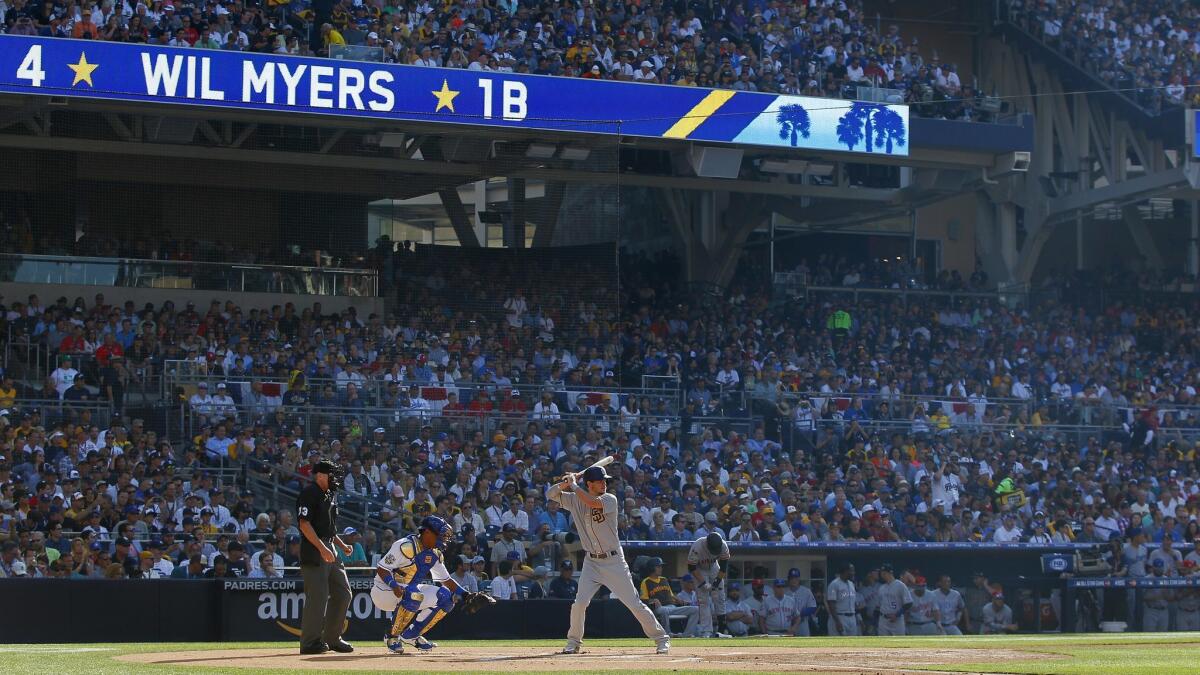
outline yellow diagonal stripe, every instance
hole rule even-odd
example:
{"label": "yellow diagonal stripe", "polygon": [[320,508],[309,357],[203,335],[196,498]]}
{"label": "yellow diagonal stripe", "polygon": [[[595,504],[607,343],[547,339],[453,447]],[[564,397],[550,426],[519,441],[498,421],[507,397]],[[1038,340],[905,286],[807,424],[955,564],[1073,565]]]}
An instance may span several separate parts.
{"label": "yellow diagonal stripe", "polygon": [[661,137],[682,139],[686,138],[724,104],[733,97],[736,92],[731,90],[713,90],[683,117],[664,133]]}

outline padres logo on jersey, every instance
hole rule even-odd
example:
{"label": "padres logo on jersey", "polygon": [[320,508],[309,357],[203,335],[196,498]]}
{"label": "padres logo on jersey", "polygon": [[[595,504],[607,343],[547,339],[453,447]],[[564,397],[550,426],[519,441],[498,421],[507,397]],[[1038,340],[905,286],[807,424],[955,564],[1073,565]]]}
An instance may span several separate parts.
{"label": "padres logo on jersey", "polygon": [[596,523],[602,523],[606,521],[606,516],[602,508],[591,508],[591,519]]}

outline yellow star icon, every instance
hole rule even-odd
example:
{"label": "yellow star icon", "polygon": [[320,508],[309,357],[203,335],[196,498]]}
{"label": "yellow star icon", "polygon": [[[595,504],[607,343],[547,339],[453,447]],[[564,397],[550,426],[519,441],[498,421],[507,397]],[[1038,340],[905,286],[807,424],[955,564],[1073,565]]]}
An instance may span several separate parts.
{"label": "yellow star icon", "polygon": [[453,103],[454,99],[461,92],[452,90],[448,86],[448,81],[444,79],[441,90],[431,92],[438,100],[435,112],[441,111],[444,108],[448,108],[452,113],[456,111]]}
{"label": "yellow star icon", "polygon": [[94,86],[92,78],[92,74],[100,65],[94,64],[87,62],[85,53],[81,52],[79,63],[72,64],[68,63],[67,66],[75,73],[72,85],[73,87],[81,82],[85,82],[90,86]]}

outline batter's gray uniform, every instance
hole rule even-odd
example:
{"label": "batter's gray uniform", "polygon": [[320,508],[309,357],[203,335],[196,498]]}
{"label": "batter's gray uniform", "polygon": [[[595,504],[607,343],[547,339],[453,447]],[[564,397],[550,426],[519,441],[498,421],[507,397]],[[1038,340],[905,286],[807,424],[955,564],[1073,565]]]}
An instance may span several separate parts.
{"label": "batter's gray uniform", "polygon": [[[904,614],[904,605],[914,602],[913,597],[907,586],[897,578],[880,586],[879,593],[879,605],[880,615],[877,633],[881,636],[901,636],[906,635],[906,628]],[[895,618],[887,618],[890,614]]]}
{"label": "batter's gray uniform", "polygon": [[920,592],[914,592],[912,605],[906,614],[906,629],[908,635],[937,635],[942,633],[936,616],[937,610],[935,599],[927,589]]}
{"label": "batter's gray uniform", "polygon": [[965,603],[960,593],[954,589],[950,589],[947,593],[939,589],[931,593],[938,609],[941,625],[946,635],[963,635],[959,627],[965,608]]}
{"label": "batter's gray uniform", "polygon": [[[853,581],[848,580],[844,581],[839,577],[830,582],[826,590],[826,598],[827,604],[832,605],[832,610],[839,621],[835,621],[831,616],[828,627],[830,636],[856,636],[860,635],[857,618],[858,596]],[[837,628],[840,621],[841,631]]]}
{"label": "batter's gray uniform", "polygon": [[603,585],[628,608],[640,624],[645,634],[659,643],[668,640],[669,636],[659,623],[652,612],[640,599],[621,549],[617,531],[618,501],[612,493],[605,493],[597,498],[603,503],[601,508],[593,509],[585,505],[573,491],[563,492],[556,483],[547,490],[547,499],[558,502],[570,513],[575,524],[581,546],[586,553],[578,581],[578,590],[570,613],[570,626],[567,636],[569,646],[583,644],[586,610],[599,587]]}
{"label": "batter's gray uniform", "polygon": [[1193,588],[1187,588],[1177,590],[1176,631],[1200,631],[1200,590]]}
{"label": "batter's gray uniform", "polygon": [[722,540],[722,550],[715,556],[708,552],[707,537],[696,540],[689,549],[687,561],[689,565],[696,565],[696,570],[703,581],[698,580],[696,588],[697,599],[700,611],[699,629],[702,635],[714,633],[713,617],[726,614],[726,597],[723,579],[719,585],[714,587],[713,582],[720,575],[719,560],[729,560],[731,555],[727,544]]}
{"label": "batter's gray uniform", "polygon": [[1166,632],[1169,628],[1169,605],[1173,595],[1171,589],[1161,588],[1150,588],[1143,591],[1143,632]]}

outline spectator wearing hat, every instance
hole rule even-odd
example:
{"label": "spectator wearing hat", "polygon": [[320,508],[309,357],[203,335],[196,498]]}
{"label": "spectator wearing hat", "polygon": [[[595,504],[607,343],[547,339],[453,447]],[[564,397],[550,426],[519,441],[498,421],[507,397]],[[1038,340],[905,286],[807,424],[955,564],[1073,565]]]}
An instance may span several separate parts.
{"label": "spectator wearing hat", "polygon": [[578,582],[573,578],[574,570],[574,564],[569,560],[564,560],[559,565],[559,575],[550,582],[548,590],[551,598],[566,600],[574,600],[578,590]]}
{"label": "spectator wearing hat", "polygon": [[355,527],[346,527],[342,532],[341,537],[342,541],[353,549],[348,555],[344,550],[338,550],[338,557],[342,564],[348,567],[363,567],[367,565],[368,559],[362,541],[362,535]]}
{"label": "spectator wearing hat", "polygon": [[[500,539],[496,541],[492,547],[490,560],[493,572],[497,575],[499,574],[499,562],[510,560],[517,564],[524,562],[527,558],[524,542],[517,537],[518,532],[514,524],[510,522],[501,526]],[[515,553],[515,557],[510,556]]]}
{"label": "spectator wearing hat", "polygon": [[[273,534],[269,534],[263,537],[262,544],[262,548],[251,556],[250,563],[252,573],[256,570],[262,567],[269,560],[274,570],[281,570],[284,566],[284,559],[277,551],[277,546],[278,542]],[[348,542],[344,535],[342,540]]]}
{"label": "spectator wearing hat", "polygon": [[1004,593],[998,591],[992,594],[990,602],[983,607],[981,615],[981,624],[980,634],[986,635],[991,634],[1004,634],[1017,632],[1018,626],[1014,621],[1012,609],[1006,605]]}
{"label": "spectator wearing hat", "polygon": [[209,416],[213,415],[213,404],[212,397],[209,392],[209,388],[208,383],[203,381],[198,384],[195,392],[188,400],[189,409],[193,415],[198,419],[200,424],[207,424]]}
{"label": "spectator wearing hat", "polygon": [[186,562],[180,564],[171,572],[170,577],[177,579],[199,579],[205,577],[205,572],[204,557],[198,553],[190,555]]}
{"label": "spectator wearing hat", "polygon": [[550,568],[544,565],[539,565],[533,569],[532,581],[527,591],[526,597],[531,600],[549,598],[549,585],[548,576]]}

